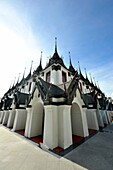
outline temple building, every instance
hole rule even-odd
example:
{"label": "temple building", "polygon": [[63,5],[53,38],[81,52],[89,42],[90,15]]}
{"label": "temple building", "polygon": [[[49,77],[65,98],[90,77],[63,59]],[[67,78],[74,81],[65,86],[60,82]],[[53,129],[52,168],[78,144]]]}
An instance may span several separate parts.
{"label": "temple building", "polygon": [[93,134],[94,134],[107,125],[111,123],[113,115],[113,102],[111,98],[106,98],[104,93],[94,84],[92,80],[89,80],[87,75],[84,77],[79,66],[79,72],[73,67],[72,62],[70,57],[70,64],[68,68],[65,64],[63,60],[60,56],[57,49],[57,44],[55,41],[55,49],[54,53],[44,68],[42,66],[42,58],[41,56],[39,65],[33,73],[30,71],[27,77],[23,77],[19,83],[19,81],[8,90],[1,99],[0,104],[0,123],[4,126],[11,129],[11,131],[19,133],[29,139],[34,141],[38,143],[40,147],[56,152],[63,152],[68,149],[73,147],[89,138]]}

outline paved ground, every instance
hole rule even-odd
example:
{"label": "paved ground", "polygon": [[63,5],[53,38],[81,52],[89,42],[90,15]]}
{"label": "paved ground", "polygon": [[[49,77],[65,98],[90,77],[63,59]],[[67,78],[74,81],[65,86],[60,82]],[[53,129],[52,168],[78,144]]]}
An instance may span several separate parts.
{"label": "paved ground", "polygon": [[0,170],[84,170],[86,169],[64,158],[54,156],[51,154],[44,151],[35,145],[31,143],[26,139],[10,131],[4,127],[0,126]]}
{"label": "paved ground", "polygon": [[103,131],[104,132],[99,132],[94,136],[89,139],[88,140],[65,156],[65,158],[66,158],[86,168],[90,170],[113,170],[113,125],[109,125],[111,126],[105,128]]}
{"label": "paved ground", "polygon": [[44,151],[35,145],[25,138],[17,134],[2,126],[0,126],[0,170],[81,170],[85,169],[94,170],[113,170],[113,125],[107,127],[102,131],[104,132],[99,132],[95,135],[79,146],[72,151],[63,158],[51,154]]}

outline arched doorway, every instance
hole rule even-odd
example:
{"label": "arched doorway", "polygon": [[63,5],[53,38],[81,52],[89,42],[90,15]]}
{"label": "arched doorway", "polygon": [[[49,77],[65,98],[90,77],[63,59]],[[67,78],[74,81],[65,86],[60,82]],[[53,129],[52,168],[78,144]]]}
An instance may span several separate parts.
{"label": "arched doorway", "polygon": [[73,103],[71,109],[71,120],[72,130],[72,134],[73,144],[75,144],[79,142],[84,139],[84,138],[83,123],[81,114],[81,110],[78,104],[77,103]]}
{"label": "arched doorway", "polygon": [[41,143],[43,142],[43,138],[44,124],[44,114],[45,116],[44,111],[44,107],[42,103],[40,102],[35,103],[32,107],[32,110],[30,120],[29,135],[30,139],[34,141],[34,142]]}

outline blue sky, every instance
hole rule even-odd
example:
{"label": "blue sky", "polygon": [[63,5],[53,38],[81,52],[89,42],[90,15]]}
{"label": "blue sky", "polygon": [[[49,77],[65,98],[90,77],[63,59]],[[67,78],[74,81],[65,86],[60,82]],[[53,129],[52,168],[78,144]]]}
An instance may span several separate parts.
{"label": "blue sky", "polygon": [[87,71],[87,74],[91,73],[92,77],[95,77],[95,81],[98,82],[100,87],[104,93],[108,96],[113,96],[113,29],[113,0],[56,0],[0,0],[0,66],[0,98],[7,91],[10,86],[11,82],[13,83],[15,78],[17,79],[20,72],[20,80],[23,74],[25,66],[26,68],[26,76],[28,73],[30,68],[31,60],[33,60],[33,70],[39,65],[40,54],[43,50],[43,65],[44,67],[48,59],[54,52],[54,40],[56,36],[58,40],[58,52],[63,58],[67,67],[69,64],[69,55],[68,53],[70,50],[72,62],[74,67],[78,69],[78,60],[79,60],[83,74],[86,67]]}

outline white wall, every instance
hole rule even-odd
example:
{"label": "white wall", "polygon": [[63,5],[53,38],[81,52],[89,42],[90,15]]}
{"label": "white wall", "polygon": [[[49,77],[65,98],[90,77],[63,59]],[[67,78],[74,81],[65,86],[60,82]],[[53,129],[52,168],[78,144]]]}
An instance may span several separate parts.
{"label": "white wall", "polygon": [[32,106],[31,116],[30,117],[29,132],[28,137],[32,137],[42,135],[42,130],[43,116],[43,107],[42,103],[36,103],[36,104]]}
{"label": "white wall", "polygon": [[0,111],[1,112],[0,119],[0,123],[2,123],[5,112],[6,111]]}
{"label": "white wall", "polygon": [[108,122],[106,114],[106,110],[100,110],[100,112],[102,116],[103,122],[104,124],[108,124]]}
{"label": "white wall", "polygon": [[21,130],[25,129],[26,120],[27,114],[27,110],[23,109],[16,109],[16,113],[14,122],[12,131]]}
{"label": "white wall", "polygon": [[45,114],[44,129],[44,133],[43,140],[44,144],[48,146],[48,147],[52,149],[58,146],[58,117],[57,110],[57,106],[49,105],[48,105],[44,107],[45,109]]}
{"label": "white wall", "polygon": [[64,149],[68,148],[71,144],[72,146],[72,134],[71,121],[71,117],[70,110],[71,106],[67,105],[62,105],[64,106],[58,106],[58,146],[62,147]]}
{"label": "white wall", "polygon": [[16,111],[17,110],[13,109],[9,111],[9,116],[7,124],[7,127],[13,127],[15,117]]}
{"label": "white wall", "polygon": [[97,108],[96,114],[97,116],[98,124],[100,127],[104,127],[103,119],[102,116],[101,111]]}
{"label": "white wall", "polygon": [[7,111],[4,111],[4,115],[2,123],[4,125],[6,125],[9,117],[9,110],[5,110]]}
{"label": "white wall", "polygon": [[100,130],[99,129],[96,113],[96,109],[87,109],[86,112],[87,121],[88,125],[88,129]]}

